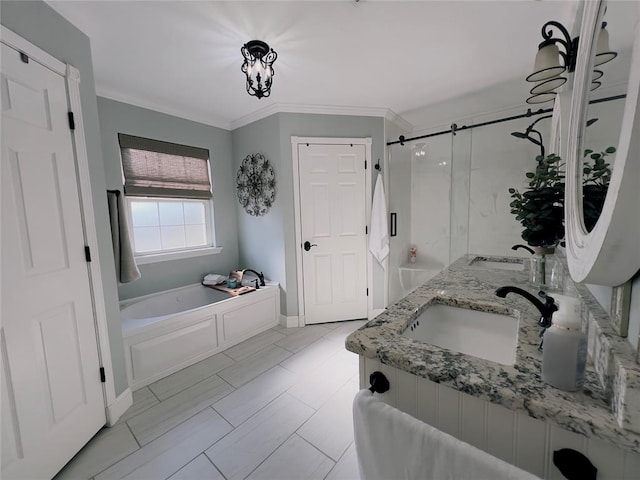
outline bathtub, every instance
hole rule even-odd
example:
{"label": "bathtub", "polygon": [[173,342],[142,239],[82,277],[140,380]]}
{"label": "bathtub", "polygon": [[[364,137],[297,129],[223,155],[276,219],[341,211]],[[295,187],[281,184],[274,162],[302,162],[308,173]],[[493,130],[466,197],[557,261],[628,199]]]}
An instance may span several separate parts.
{"label": "bathtub", "polygon": [[280,311],[279,288],[278,284],[269,284],[257,290],[237,297],[197,284],[125,301],[120,303],[127,375],[130,387],[135,390],[232,346],[279,324]]}

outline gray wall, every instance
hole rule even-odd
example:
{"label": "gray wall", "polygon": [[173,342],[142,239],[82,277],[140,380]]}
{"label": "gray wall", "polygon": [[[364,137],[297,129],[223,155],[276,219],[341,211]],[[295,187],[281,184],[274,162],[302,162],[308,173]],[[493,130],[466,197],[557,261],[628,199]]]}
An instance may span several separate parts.
{"label": "gray wall", "polygon": [[288,165],[283,165],[280,138],[280,127],[278,115],[273,115],[232,131],[233,140],[234,171],[237,171],[243,159],[249,154],[260,153],[268,159],[274,168],[276,179],[276,194],[274,203],[265,216],[249,216],[234,198],[238,221],[238,242],[240,249],[239,268],[251,268],[265,274],[266,278],[279,283],[281,290],[281,311],[283,315],[287,313],[286,300],[286,293],[288,289],[288,282],[285,265],[286,257],[285,240],[286,236],[284,228],[287,204],[290,200],[287,194],[289,188],[283,178]]}
{"label": "gray wall", "polygon": [[[244,157],[250,153],[261,152],[273,163],[276,171],[277,189],[275,204],[267,215],[258,218],[249,216],[238,205],[240,256],[240,264],[263,271],[267,277],[280,283],[283,295],[281,302],[282,315],[293,316],[298,315],[296,256],[293,185],[293,164],[291,144],[291,136],[372,138],[372,154],[374,160],[383,159],[384,149],[384,118],[374,117],[279,113],[233,131],[233,141],[234,163],[237,168]],[[380,270],[374,270],[374,308],[383,308],[384,294],[384,280]],[[374,169],[370,169],[373,178]]]}
{"label": "gray wall", "polygon": [[120,285],[118,289],[121,300],[200,282],[207,273],[215,272],[225,274],[238,267],[238,245],[234,173],[231,150],[231,132],[210,126],[104,98],[98,97],[98,109],[102,139],[102,149],[107,188],[122,190],[122,179],[120,153],[117,134],[122,133],[209,149],[213,188],[215,230],[217,243],[223,250],[218,254],[140,265],[142,277],[134,282]]}
{"label": "gray wall", "polygon": [[105,180],[102,156],[90,42],[88,37],[43,2],[38,1],[2,1],[0,12],[0,23],[61,61],[71,64],[79,70],[81,76],[80,91],[86,140],[95,217],[97,228],[99,250],[97,256],[101,267],[110,345],[116,396],[127,388],[127,382],[116,284],[108,217]]}

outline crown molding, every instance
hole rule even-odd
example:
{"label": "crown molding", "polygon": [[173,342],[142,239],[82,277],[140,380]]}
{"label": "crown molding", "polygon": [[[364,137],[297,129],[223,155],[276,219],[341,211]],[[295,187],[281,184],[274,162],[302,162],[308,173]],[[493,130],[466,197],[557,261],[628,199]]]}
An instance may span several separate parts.
{"label": "crown molding", "polygon": [[168,108],[165,106],[159,105],[152,102],[142,101],[133,97],[119,93],[115,93],[106,89],[96,86],[96,95],[105,98],[138,107],[154,111],[160,113],[204,124],[229,131],[231,129],[231,123],[219,118],[198,115],[186,110]]}
{"label": "crown molding", "polygon": [[386,120],[394,124],[402,130],[408,132],[412,132],[415,127],[413,124],[391,110],[387,110],[385,117]]}
{"label": "crown molding", "polygon": [[394,118],[402,119],[398,115],[385,108],[367,107],[335,106],[308,105],[300,104],[273,104],[244,116],[231,122],[231,129],[234,130],[277,113],[299,113],[329,115],[343,115],[366,116],[386,118],[390,115]]}
{"label": "crown molding", "polygon": [[111,91],[102,87],[95,86],[97,96],[180,118],[185,119],[230,131],[237,129],[277,113],[296,113],[330,115],[345,115],[379,117],[394,123],[404,130],[412,131],[414,126],[399,115],[389,109],[372,107],[330,106],[295,104],[282,104],[278,103],[272,104],[230,122],[218,118],[198,115],[186,110],[169,108],[146,101],[141,101],[134,97]]}

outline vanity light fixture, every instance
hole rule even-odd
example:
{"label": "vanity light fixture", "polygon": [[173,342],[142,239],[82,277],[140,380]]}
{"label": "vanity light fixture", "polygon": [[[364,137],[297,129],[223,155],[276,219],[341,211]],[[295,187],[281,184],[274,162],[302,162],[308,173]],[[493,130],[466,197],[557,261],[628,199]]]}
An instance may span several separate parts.
{"label": "vanity light fixture", "polygon": [[248,94],[259,98],[268,97],[271,92],[271,88],[274,71],[272,66],[277,58],[277,53],[264,42],[259,40],[251,40],[244,45],[241,50],[244,60],[241,70],[246,76],[246,89]]}
{"label": "vanity light fixture", "polygon": [[[567,78],[559,76],[566,71],[571,73],[575,70],[579,38],[571,38],[566,28],[557,21],[549,21],[543,25],[541,32],[544,41],[539,44],[534,64],[533,72],[525,78],[529,82],[536,82],[529,92],[533,95],[525,101],[530,104],[538,104],[554,100],[556,95],[555,90],[567,82]],[[598,66],[615,58],[618,54],[609,49],[609,36],[606,27],[607,23],[603,22],[598,36],[596,56],[593,66]],[[596,80],[602,77],[603,73],[601,70],[593,70],[593,77],[592,90],[601,86]],[[559,30],[560,34],[557,38],[553,36],[553,29]]]}
{"label": "vanity light fixture", "polygon": [[603,22],[598,37],[596,47],[596,53],[594,62],[594,66],[598,66],[608,62],[612,60],[617,57],[617,52],[614,52],[609,49],[609,35],[607,29],[606,31],[607,22]]}

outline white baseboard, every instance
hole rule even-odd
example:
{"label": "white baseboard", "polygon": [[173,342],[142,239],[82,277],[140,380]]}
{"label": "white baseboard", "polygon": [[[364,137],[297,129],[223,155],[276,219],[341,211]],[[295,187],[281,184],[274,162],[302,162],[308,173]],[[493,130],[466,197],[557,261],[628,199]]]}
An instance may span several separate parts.
{"label": "white baseboard", "polygon": [[372,320],[373,319],[382,313],[387,309],[383,308],[381,309],[374,309],[372,310],[368,320]]}
{"label": "white baseboard", "polygon": [[130,388],[128,388],[118,396],[111,405],[107,406],[106,410],[107,416],[107,426],[112,427],[133,403],[132,392]]}
{"label": "white baseboard", "polygon": [[297,316],[286,316],[281,314],[280,317],[280,325],[286,328],[290,328],[299,327],[299,317]]}

